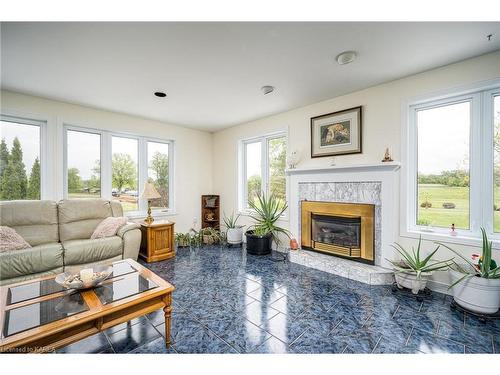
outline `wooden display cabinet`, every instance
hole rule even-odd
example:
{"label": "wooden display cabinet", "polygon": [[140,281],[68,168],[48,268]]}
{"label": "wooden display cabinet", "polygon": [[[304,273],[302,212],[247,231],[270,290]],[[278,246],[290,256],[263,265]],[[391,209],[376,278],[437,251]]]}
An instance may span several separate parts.
{"label": "wooden display cabinet", "polygon": [[220,195],[202,195],[201,200],[201,227],[203,228],[210,227],[218,229],[220,228]]}
{"label": "wooden display cabinet", "polygon": [[140,222],[142,235],[141,241],[140,256],[147,262],[155,262],[165,260],[175,256],[174,239],[174,223],[166,220],[157,220],[149,224],[144,222]]}

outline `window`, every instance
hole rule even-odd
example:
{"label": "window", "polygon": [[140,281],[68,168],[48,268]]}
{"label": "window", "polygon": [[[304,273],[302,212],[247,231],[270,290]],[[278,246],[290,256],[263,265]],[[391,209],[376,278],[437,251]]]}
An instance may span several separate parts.
{"label": "window", "polygon": [[138,198],[139,194],[138,189],[138,141],[137,139],[112,136],[112,199],[117,200],[121,203],[124,211],[138,211]]}
{"label": "window", "polygon": [[459,237],[479,238],[481,228],[485,228],[495,241],[500,241],[500,200],[500,88],[496,82],[487,89],[470,89],[468,93],[437,100],[424,101],[410,106],[410,115],[408,141],[408,185],[403,194],[408,194],[406,201],[407,212],[406,219],[406,229],[412,232],[427,232],[449,236],[453,223]]}
{"label": "window", "polygon": [[286,202],[286,179],[285,175],[286,153],[286,136],[282,133],[269,136],[243,141],[241,145],[242,155],[242,168],[240,188],[240,209],[245,210],[249,208],[248,202],[255,199],[258,194],[263,193],[268,194],[273,194],[284,203]]}
{"label": "window", "polygon": [[273,138],[268,140],[268,170],[269,192],[273,193],[284,202],[286,202],[286,179],[285,175],[286,161],[286,137],[280,137],[278,138]]}
{"label": "window", "polygon": [[466,101],[434,107],[417,109],[416,115],[418,140],[417,147],[417,160],[418,170],[417,187],[418,193],[417,224],[448,228],[453,224],[459,229],[470,229],[469,196],[470,192],[469,155],[469,142],[471,113],[470,108],[472,102]]}
{"label": "window", "polygon": [[66,179],[68,195],[69,198],[97,198],[101,196],[101,134],[68,129],[66,135],[66,146],[67,160]]}
{"label": "window", "polygon": [[13,200],[40,199],[42,194],[41,187],[42,172],[41,169],[41,130],[44,123],[36,121],[8,116],[2,116],[0,123],[0,132],[1,136],[0,145],[0,200]]}
{"label": "window", "polygon": [[155,187],[161,196],[161,198],[153,200],[151,204],[152,209],[164,209],[169,207],[169,144],[151,141],[147,141],[148,170],[148,181],[153,183]]}
{"label": "window", "polygon": [[493,142],[494,146],[493,151],[493,157],[494,167],[493,174],[494,202],[493,208],[494,212],[494,218],[493,222],[494,232],[500,232],[500,93],[493,96],[493,111],[492,115],[493,119]]}
{"label": "window", "polygon": [[246,166],[245,165],[246,177],[246,204],[245,208],[249,208],[248,203],[253,200],[261,193],[262,189],[262,142],[258,141],[245,144]]}
{"label": "window", "polygon": [[67,197],[72,198],[102,197],[120,202],[128,216],[139,217],[143,215],[147,208],[147,202],[140,198],[145,181],[149,181],[153,183],[162,197],[152,201],[153,214],[160,212],[165,213],[173,213],[173,175],[172,170],[174,141],[160,140],[125,134],[121,134],[100,130],[76,127],[71,125],[65,125],[65,191]]}

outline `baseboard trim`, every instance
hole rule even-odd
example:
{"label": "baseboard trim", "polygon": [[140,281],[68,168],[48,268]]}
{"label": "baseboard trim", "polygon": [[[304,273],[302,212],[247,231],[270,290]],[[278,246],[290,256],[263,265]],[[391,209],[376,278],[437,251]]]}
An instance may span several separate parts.
{"label": "baseboard trim", "polygon": [[428,280],[427,285],[428,288],[433,291],[444,294],[451,295],[452,295],[452,293],[451,289],[448,289],[449,285],[445,283],[438,281],[432,280]]}

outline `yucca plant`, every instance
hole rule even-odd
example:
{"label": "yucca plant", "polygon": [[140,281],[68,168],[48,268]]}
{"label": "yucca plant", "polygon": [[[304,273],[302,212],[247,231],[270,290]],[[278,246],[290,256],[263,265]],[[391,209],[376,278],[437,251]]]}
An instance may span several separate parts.
{"label": "yucca plant", "polygon": [[452,284],[449,289],[466,279],[474,276],[489,279],[500,279],[500,268],[492,258],[492,242],[488,240],[486,232],[484,228],[481,228],[482,236],[482,255],[478,265],[476,265],[466,258],[459,252],[455,250],[443,243],[438,242],[438,244],[448,249],[465,261],[470,267],[466,269],[454,261],[454,268],[459,272],[465,274]]}
{"label": "yucca plant", "polygon": [[253,212],[249,215],[255,222],[253,229],[254,234],[257,235],[263,236],[270,233],[277,244],[280,244],[279,234],[283,234],[290,238],[290,232],[286,229],[279,226],[276,223],[281,217],[287,208],[287,204],[275,196],[277,195],[270,194],[267,198],[265,194],[258,194],[256,200],[250,200],[249,205]]}
{"label": "yucca plant", "polygon": [[236,217],[234,216],[234,212],[232,212],[230,216],[228,216],[224,213],[223,221],[227,229],[231,229],[236,228],[238,227],[237,222],[240,217],[240,214],[236,215]]}
{"label": "yucca plant", "polygon": [[395,267],[395,272],[406,273],[409,271],[415,272],[417,279],[420,279],[422,273],[429,273],[429,272],[447,269],[452,261],[452,259],[435,262],[431,262],[432,258],[438,250],[440,246],[438,245],[435,250],[430,253],[427,257],[421,259],[421,244],[422,240],[420,236],[416,250],[413,246],[411,252],[407,250],[397,243],[391,246],[402,256],[402,260],[398,261],[393,261],[386,259]]}

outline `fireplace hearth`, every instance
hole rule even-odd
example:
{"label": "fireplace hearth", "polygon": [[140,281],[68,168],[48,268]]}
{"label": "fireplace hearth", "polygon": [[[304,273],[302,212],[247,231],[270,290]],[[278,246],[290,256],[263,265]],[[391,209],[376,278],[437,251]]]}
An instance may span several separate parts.
{"label": "fireplace hearth", "polygon": [[309,249],[366,263],[374,264],[374,205],[353,203],[323,202],[301,201],[301,243],[303,248]]}

